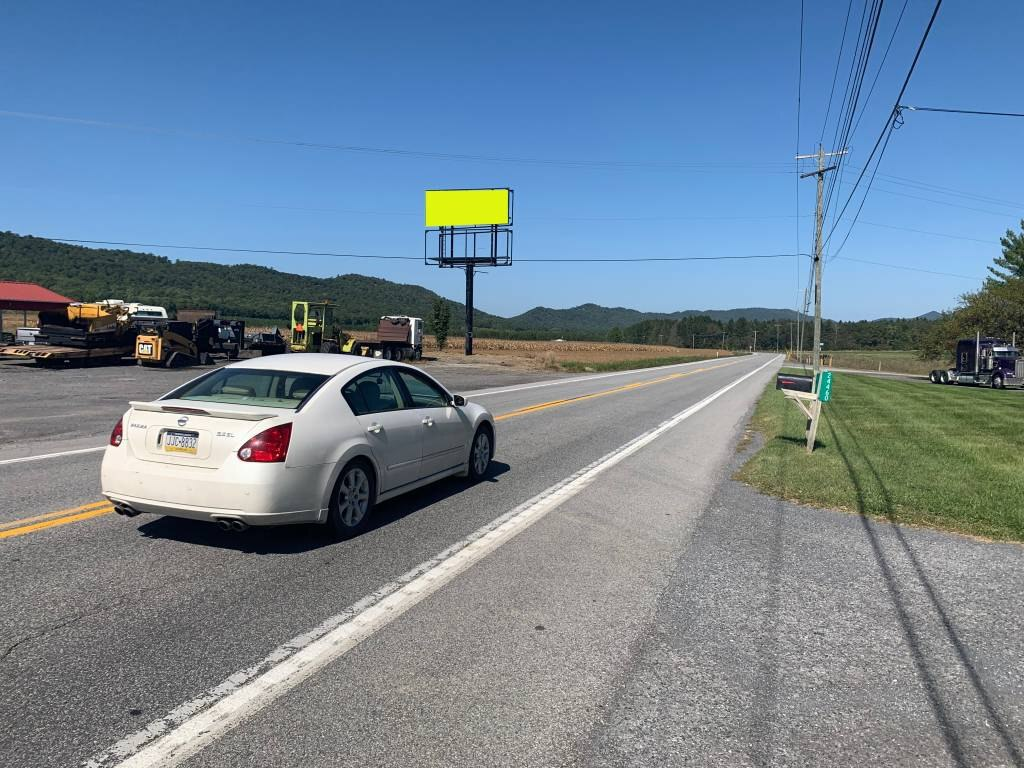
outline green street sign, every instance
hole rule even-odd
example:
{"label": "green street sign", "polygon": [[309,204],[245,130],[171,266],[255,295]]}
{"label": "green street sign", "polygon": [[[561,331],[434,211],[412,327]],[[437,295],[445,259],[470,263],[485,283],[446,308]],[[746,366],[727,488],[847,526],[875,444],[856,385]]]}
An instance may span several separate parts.
{"label": "green street sign", "polygon": [[817,388],[819,401],[824,402],[829,402],[831,398],[833,374],[829,371],[825,371],[819,374],[819,379]]}

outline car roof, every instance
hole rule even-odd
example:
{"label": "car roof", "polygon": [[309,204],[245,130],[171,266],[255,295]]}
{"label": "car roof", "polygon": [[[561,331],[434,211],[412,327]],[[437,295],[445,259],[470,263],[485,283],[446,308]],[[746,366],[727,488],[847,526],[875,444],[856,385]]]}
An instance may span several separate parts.
{"label": "car roof", "polygon": [[331,376],[360,365],[388,363],[388,361],[353,355],[325,353],[286,353],[277,355],[263,356],[233,363],[227,367],[286,371],[300,373],[319,374]]}

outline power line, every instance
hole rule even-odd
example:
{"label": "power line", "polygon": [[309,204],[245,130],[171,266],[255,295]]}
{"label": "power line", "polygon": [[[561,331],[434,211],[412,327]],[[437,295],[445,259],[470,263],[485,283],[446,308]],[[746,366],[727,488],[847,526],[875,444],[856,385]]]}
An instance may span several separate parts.
{"label": "power line", "polygon": [[[899,105],[917,65],[926,42],[942,4],[942,0],[936,0],[935,6],[926,28],[919,43],[912,62],[886,122],[875,143],[862,170],[854,184],[851,192],[839,213],[836,221],[829,233],[826,242],[830,241],[839,221],[843,216],[875,155],[884,139],[888,145],[887,137],[891,135],[894,128],[894,120]],[[870,189],[870,183],[865,192],[865,199]],[[857,221],[855,215],[851,230]],[[879,155],[878,162],[880,163],[882,155]],[[876,164],[875,172],[877,172],[878,164]]]}
{"label": "power line", "polygon": [[[155,248],[198,251],[276,255],[333,257],[340,258],[421,261],[423,257],[413,256],[378,255],[318,251],[306,251],[228,247],[212,246],[146,243],[84,239],[50,236],[36,236],[56,241],[68,243],[96,245],[110,245],[143,248]],[[516,259],[520,262],[542,263],[577,262],[600,263],[667,262],[744,260],[787,258],[808,254],[780,253],[770,254],[712,256],[658,257],[616,258],[536,258]]]}
{"label": "power line", "polygon": [[914,111],[961,114],[970,115],[1011,117],[1024,118],[1024,113],[1006,112],[986,111],[944,108],[939,108],[921,107],[906,105],[899,105],[896,109]]}
{"label": "power line", "polygon": [[901,270],[943,276],[954,277],[971,280],[978,281],[985,279],[985,278],[960,274],[892,264],[849,257],[836,256],[835,259]]}
{"label": "power line", "polygon": [[926,230],[868,221],[860,219],[860,223],[865,225],[896,230],[960,240],[982,243],[991,245],[997,242],[996,238],[985,239]]}
{"label": "power line", "polygon": [[905,0],[901,9],[886,48],[880,61],[871,85],[860,112],[854,124],[853,132],[855,134],[865,113],[876,85],[900,26],[910,0]]}
{"label": "power line", "polygon": [[564,167],[646,170],[676,170],[702,172],[720,169],[753,169],[768,173],[792,173],[778,169],[784,164],[774,161],[763,161],[747,163],[727,161],[676,162],[672,161],[654,162],[581,159],[551,159],[464,154],[412,150],[400,148],[338,144],[260,137],[209,131],[197,131],[129,123],[8,110],[0,110],[0,116],[4,117],[154,133],[197,139],[242,142],[266,145],[289,146],[311,149],[442,160],[470,161]]}
{"label": "power line", "polygon": [[[852,0],[848,0],[848,3],[839,52],[837,58],[824,121],[819,139],[819,143],[823,142],[825,131],[827,127],[839,69],[841,64],[845,43],[850,15],[852,8]],[[802,62],[803,18],[804,5],[802,0],[801,5],[801,64]]]}

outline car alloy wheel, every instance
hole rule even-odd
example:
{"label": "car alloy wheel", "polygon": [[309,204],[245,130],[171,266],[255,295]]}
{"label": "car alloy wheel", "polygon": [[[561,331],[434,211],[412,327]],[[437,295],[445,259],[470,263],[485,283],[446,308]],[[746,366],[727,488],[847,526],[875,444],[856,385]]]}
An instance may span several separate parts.
{"label": "car alloy wheel", "polygon": [[470,460],[471,468],[471,476],[475,479],[481,479],[486,472],[491,459],[491,442],[489,434],[486,429],[482,428],[478,430],[474,439]]}
{"label": "car alloy wheel", "polygon": [[346,469],[338,485],[335,501],[338,519],[344,528],[353,529],[359,526],[366,516],[370,505],[370,481],[364,469],[357,465]]}

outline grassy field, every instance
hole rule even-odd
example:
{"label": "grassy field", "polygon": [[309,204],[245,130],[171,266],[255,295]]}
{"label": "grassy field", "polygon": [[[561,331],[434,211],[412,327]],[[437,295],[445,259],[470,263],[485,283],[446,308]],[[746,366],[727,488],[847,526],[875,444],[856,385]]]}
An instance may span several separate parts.
{"label": "grassy field", "polygon": [[884,350],[875,351],[865,350],[853,350],[847,351],[839,350],[832,353],[832,367],[872,371],[926,375],[932,370],[947,367],[951,361],[943,360],[921,360],[916,351]]}
{"label": "grassy field", "polygon": [[758,404],[752,426],[765,437],[765,446],[739,471],[738,478],[767,493],[789,500],[860,513],[897,522],[938,528],[1003,540],[1024,541],[1024,394],[976,388],[943,387],[853,375],[835,374],[832,401],[824,407],[817,448],[809,457],[805,451],[805,417],[771,385]]}

